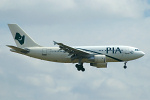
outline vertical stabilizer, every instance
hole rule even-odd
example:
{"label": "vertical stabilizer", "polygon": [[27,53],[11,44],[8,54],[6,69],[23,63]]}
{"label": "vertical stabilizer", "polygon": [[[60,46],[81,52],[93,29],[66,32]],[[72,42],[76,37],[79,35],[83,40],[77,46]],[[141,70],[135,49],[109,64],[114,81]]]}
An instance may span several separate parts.
{"label": "vertical stabilizer", "polygon": [[35,40],[31,40],[33,39],[25,33],[17,24],[8,24],[10,30],[14,39],[17,46],[18,47],[22,48],[29,47],[40,47],[40,45],[38,45],[38,44],[33,41]]}

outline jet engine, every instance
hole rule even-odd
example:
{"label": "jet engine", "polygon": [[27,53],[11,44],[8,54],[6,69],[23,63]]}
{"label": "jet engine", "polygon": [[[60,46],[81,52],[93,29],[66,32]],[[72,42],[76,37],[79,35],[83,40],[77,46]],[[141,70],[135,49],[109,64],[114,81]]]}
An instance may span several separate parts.
{"label": "jet engine", "polygon": [[106,61],[106,56],[104,55],[94,55],[94,62],[97,63],[105,63]]}
{"label": "jet engine", "polygon": [[89,61],[91,61],[93,63],[105,63],[106,61],[106,56],[104,55],[95,55],[91,57],[90,56]]}

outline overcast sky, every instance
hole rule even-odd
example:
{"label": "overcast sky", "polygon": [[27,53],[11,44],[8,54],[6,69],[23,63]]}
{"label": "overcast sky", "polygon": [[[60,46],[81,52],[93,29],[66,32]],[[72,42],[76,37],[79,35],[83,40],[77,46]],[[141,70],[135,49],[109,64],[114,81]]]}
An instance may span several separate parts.
{"label": "overcast sky", "polygon": [[[0,0],[0,100],[64,100],[150,100],[150,63],[149,59],[150,55],[150,6],[150,0]],[[72,46],[90,46],[113,45],[125,45],[137,47],[146,53],[144,57],[127,63],[128,68],[124,71],[123,67],[124,63],[108,63],[108,69],[100,69],[92,67],[88,64],[84,64],[86,71],[84,72],[78,72],[74,66],[76,64],[67,64],[44,61],[18,54],[10,52],[8,47],[4,45],[16,45],[7,26],[8,23],[16,23],[28,33],[35,41],[41,45],[50,47],[53,46],[53,40]]]}

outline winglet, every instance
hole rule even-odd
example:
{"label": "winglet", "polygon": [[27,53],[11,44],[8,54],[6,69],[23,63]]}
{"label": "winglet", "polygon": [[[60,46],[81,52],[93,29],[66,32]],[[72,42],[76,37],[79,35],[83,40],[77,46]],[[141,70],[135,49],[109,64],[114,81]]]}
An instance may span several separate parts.
{"label": "winglet", "polygon": [[53,41],[55,46],[57,44],[59,44],[55,41]]}

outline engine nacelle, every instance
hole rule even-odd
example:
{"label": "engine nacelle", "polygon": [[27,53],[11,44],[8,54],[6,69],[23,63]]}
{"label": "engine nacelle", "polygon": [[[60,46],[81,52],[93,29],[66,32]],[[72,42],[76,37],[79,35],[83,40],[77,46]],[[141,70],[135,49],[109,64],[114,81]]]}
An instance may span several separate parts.
{"label": "engine nacelle", "polygon": [[97,63],[105,63],[106,61],[106,56],[104,55],[94,55],[94,62]]}
{"label": "engine nacelle", "polygon": [[107,63],[90,63],[90,66],[93,66],[99,68],[107,68]]}

